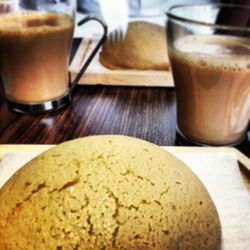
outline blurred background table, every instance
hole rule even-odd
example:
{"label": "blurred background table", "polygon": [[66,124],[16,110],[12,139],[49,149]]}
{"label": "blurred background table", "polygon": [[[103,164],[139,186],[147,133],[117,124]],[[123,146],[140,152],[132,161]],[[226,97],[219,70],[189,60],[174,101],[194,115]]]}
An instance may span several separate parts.
{"label": "blurred background table", "polygon": [[[0,87],[0,144],[57,144],[64,141],[84,136],[99,134],[120,134],[132,136],[144,139],[162,146],[177,145],[175,130],[176,128],[176,100],[174,88],[135,87],[87,86],[78,86],[75,91],[74,97],[72,103],[66,108],[56,112],[43,115],[30,116],[18,114],[10,111],[4,98],[4,91],[1,82]],[[249,138],[241,145],[240,150],[250,157],[250,143]],[[73,56],[79,44],[80,40],[75,40],[72,53]]]}

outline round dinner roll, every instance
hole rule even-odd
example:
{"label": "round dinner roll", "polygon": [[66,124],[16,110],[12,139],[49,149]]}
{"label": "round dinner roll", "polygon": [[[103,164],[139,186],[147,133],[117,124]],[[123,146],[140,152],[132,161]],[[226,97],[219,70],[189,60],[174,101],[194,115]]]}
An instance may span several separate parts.
{"label": "round dinner roll", "polygon": [[126,34],[124,40],[119,41],[111,42],[107,40],[103,45],[100,54],[99,61],[106,67],[113,69],[136,69],[143,70],[147,69],[164,70],[169,70],[169,62],[167,48],[167,42],[165,28],[157,24],[152,23],[143,21],[136,21],[128,24],[128,29]]}
{"label": "round dinner roll", "polygon": [[124,136],[92,136],[71,141],[56,146],[32,160],[13,175],[0,191],[0,249],[71,250],[82,249],[91,250],[126,249],[130,250],[147,249],[179,249],[206,250],[220,249],[221,233],[221,228],[217,210],[206,189],[193,172],[185,165],[169,153],[157,146],[142,140]]}

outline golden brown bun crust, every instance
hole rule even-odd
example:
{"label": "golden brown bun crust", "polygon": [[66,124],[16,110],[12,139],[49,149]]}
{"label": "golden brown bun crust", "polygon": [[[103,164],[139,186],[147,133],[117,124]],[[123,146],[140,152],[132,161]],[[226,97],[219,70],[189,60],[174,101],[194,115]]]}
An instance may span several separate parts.
{"label": "golden brown bun crust", "polygon": [[166,36],[164,27],[159,25],[147,22],[142,21],[138,21],[129,23],[127,32],[124,40],[119,42],[105,42],[100,53],[99,59],[102,64],[107,67],[113,69],[138,69],[142,70],[146,69],[165,70],[169,70],[169,62],[168,57]]}
{"label": "golden brown bun crust", "polygon": [[179,249],[206,250],[220,249],[221,230],[217,211],[209,195],[203,185],[188,167],[164,150],[150,143],[138,139],[122,136],[92,136],[68,142],[55,147],[39,156],[19,170],[5,185],[0,191],[0,249],[37,249],[84,249],[127,249],[131,250],[144,249]]}

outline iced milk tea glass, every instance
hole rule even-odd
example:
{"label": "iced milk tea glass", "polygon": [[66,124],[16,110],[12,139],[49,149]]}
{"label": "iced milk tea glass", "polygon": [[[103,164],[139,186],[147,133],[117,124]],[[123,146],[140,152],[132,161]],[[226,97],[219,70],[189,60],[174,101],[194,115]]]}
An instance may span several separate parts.
{"label": "iced milk tea glass", "polygon": [[74,29],[74,22],[76,7],[76,0],[5,0],[0,2],[0,72],[3,83],[7,101],[10,108],[18,112],[29,114],[43,113],[60,109],[69,103],[71,99],[73,89],[100,46],[106,37],[107,27],[101,20],[95,17],[88,16],[79,23],[82,24],[88,21],[93,20],[99,22],[102,26],[103,30],[103,34],[97,46],[74,80],[70,84],[69,79],[68,67]]}
{"label": "iced milk tea glass", "polygon": [[167,26],[168,48],[173,76],[174,82],[176,88],[177,108],[177,133],[188,141],[196,144],[207,145],[234,145],[240,143],[246,136],[250,118],[250,7],[246,6],[215,4],[205,4],[201,5],[181,5],[172,7],[167,13],[168,19]]}

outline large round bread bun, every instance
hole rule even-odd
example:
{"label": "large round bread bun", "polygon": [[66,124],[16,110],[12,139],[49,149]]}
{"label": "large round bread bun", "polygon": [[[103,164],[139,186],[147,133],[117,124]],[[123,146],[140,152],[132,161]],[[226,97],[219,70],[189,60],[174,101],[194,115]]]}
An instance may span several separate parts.
{"label": "large round bread bun", "polygon": [[107,40],[102,47],[99,59],[102,64],[107,67],[113,69],[136,69],[143,70],[147,69],[164,70],[169,70],[169,62],[167,48],[167,42],[165,28],[157,24],[152,23],[143,21],[135,21],[130,23],[129,23],[127,32],[125,36],[124,40],[117,41]]}
{"label": "large round bread bun", "polygon": [[0,249],[26,249],[49,249],[61,250],[80,249],[92,250],[125,249],[131,250],[136,249],[174,249],[211,250],[220,248],[221,231],[220,224],[216,208],[204,186],[188,167],[160,147],[142,140],[123,136],[92,136],[67,142],[53,148],[37,157],[19,170],[3,187],[0,191]]}

